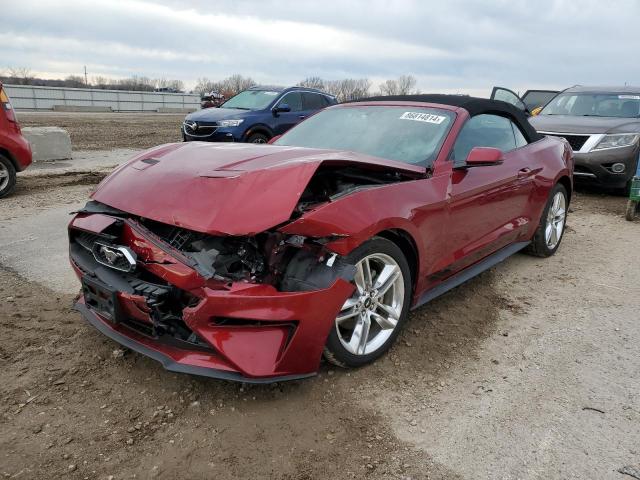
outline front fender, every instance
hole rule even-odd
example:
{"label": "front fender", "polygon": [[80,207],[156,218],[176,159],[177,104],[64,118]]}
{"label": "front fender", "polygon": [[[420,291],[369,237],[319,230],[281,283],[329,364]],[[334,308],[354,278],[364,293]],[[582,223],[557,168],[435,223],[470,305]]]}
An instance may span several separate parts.
{"label": "front fender", "polygon": [[283,233],[318,238],[329,238],[326,248],[341,255],[347,254],[369,239],[385,230],[402,230],[412,238],[419,252],[418,278],[423,278],[437,259],[442,246],[437,244],[446,223],[447,210],[445,193],[448,183],[448,176],[441,176],[369,188],[323,205],[306,213],[298,219],[280,228]]}

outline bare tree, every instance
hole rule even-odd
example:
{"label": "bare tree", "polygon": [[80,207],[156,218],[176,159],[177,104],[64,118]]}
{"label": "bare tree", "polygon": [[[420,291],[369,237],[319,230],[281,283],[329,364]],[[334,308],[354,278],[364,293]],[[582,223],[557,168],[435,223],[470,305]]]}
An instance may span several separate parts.
{"label": "bare tree", "polygon": [[11,77],[15,83],[22,85],[27,85],[31,83],[34,78],[32,71],[26,67],[8,67],[7,70],[8,77]]}
{"label": "bare tree", "polygon": [[70,75],[65,78],[64,82],[64,86],[66,87],[75,88],[81,88],[86,87],[83,77],[78,75]]}
{"label": "bare tree", "polygon": [[397,80],[399,95],[407,95],[417,93],[419,92],[415,90],[416,80],[412,75],[401,75]]}
{"label": "bare tree", "polygon": [[391,95],[398,95],[398,86],[396,81],[394,80],[387,80],[381,84],[380,87],[381,94],[384,95],[390,96]]}
{"label": "bare tree", "polygon": [[235,74],[227,78],[222,81],[223,87],[224,92],[219,93],[234,95],[255,85],[257,85],[255,81],[249,77],[246,78],[239,74]]}
{"label": "bare tree", "polygon": [[371,82],[366,77],[361,79],[347,79],[330,81],[326,82],[326,91],[336,97],[341,102],[355,100],[369,96],[369,90],[371,86]]}
{"label": "bare tree", "polygon": [[322,78],[318,77],[308,77],[297,84],[299,86],[308,88],[312,88],[320,90],[325,90],[325,82]]}
{"label": "bare tree", "polygon": [[197,82],[193,90],[196,93],[200,94],[201,96],[210,91],[215,90],[217,86],[218,86],[216,82],[212,81],[206,77],[197,78]]}
{"label": "bare tree", "polygon": [[173,90],[177,92],[183,92],[185,88],[183,80],[179,80],[175,79],[177,80],[169,80],[168,83],[168,87]]}
{"label": "bare tree", "polygon": [[419,92],[415,90],[416,80],[412,75],[401,75],[398,79],[392,80],[387,80],[379,86],[383,95],[405,95],[417,93]]}
{"label": "bare tree", "polygon": [[111,80],[106,77],[100,76],[96,76],[92,78],[91,84],[94,88],[98,88],[105,89],[110,85],[111,81]]}
{"label": "bare tree", "polygon": [[240,92],[256,85],[255,81],[249,77],[244,77],[238,74],[236,74],[219,81],[212,81],[206,77],[198,78],[194,91],[202,96],[206,93],[213,91],[218,92],[228,98],[235,95]]}

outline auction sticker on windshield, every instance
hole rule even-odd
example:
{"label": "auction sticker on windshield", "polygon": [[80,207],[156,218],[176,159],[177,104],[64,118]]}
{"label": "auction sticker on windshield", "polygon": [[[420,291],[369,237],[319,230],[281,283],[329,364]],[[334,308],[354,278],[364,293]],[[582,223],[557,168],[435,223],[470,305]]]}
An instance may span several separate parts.
{"label": "auction sticker on windshield", "polygon": [[401,119],[417,121],[436,124],[441,124],[447,118],[444,116],[415,112],[404,112],[399,118]]}

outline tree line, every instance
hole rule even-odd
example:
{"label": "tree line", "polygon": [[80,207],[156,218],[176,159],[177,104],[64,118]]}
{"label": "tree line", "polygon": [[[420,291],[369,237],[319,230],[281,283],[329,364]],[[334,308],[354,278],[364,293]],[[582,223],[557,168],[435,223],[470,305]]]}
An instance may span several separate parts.
{"label": "tree line", "polygon": [[[133,76],[122,79],[112,79],[100,76],[93,76],[86,84],[84,76],[72,75],[62,80],[36,78],[28,68],[9,68],[4,71],[0,71],[0,82],[11,84],[62,87],[79,88],[88,87],[102,89],[142,91],[152,91],[156,90],[182,92],[186,89],[182,80],[173,80],[164,78],[154,79],[142,76]],[[341,102],[379,95],[404,95],[421,93],[416,87],[416,79],[411,75],[403,75],[395,79],[389,79],[380,84],[377,91],[372,91],[372,82],[367,78],[348,78],[337,80],[326,80],[316,76],[306,78],[296,84],[299,86],[317,89],[333,95]],[[235,74],[220,80],[211,80],[206,77],[199,78],[192,92],[202,96],[212,91],[217,92],[227,98],[258,84],[250,77],[245,77],[239,74]]]}
{"label": "tree line", "polygon": [[[404,95],[421,93],[416,87],[416,78],[410,75],[403,75],[395,79],[388,79],[379,86],[379,91],[371,92],[372,82],[367,78],[349,78],[337,80],[325,80],[319,77],[309,77],[297,83],[298,86],[317,89],[335,96],[341,102],[379,95]],[[214,81],[207,78],[199,78],[193,92],[203,95],[214,90],[227,98],[258,84],[251,78],[236,74],[219,81]]]}
{"label": "tree line", "polygon": [[0,71],[0,81],[8,84],[76,88],[90,88],[116,90],[147,91],[152,92],[158,90],[177,92],[184,92],[185,86],[183,80],[175,80],[163,78],[154,79],[142,76],[133,76],[122,79],[113,79],[101,76],[94,76],[85,80],[84,76],[76,75],[70,75],[63,79],[45,79],[36,77],[30,69],[10,67]]}

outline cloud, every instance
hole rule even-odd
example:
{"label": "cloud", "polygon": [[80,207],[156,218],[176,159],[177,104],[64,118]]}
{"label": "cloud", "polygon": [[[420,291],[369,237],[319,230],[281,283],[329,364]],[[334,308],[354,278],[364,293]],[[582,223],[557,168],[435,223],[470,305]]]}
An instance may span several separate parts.
{"label": "cloud", "polygon": [[379,0],[362,1],[222,0],[216,2],[175,0],[141,1],[96,0],[91,2],[72,0],[49,2],[25,0],[3,6],[2,64],[26,67],[60,77],[81,72],[86,64],[91,75],[165,77],[182,79],[190,86],[199,77],[221,78],[237,72],[264,83],[292,84],[307,76],[317,75],[329,79],[345,77],[369,77],[377,82],[404,74],[414,74],[422,91],[488,91],[492,85],[499,84],[519,89],[602,83],[617,84],[638,79],[636,21],[640,16],[640,2],[633,0],[610,1],[606,5],[594,0],[576,2],[565,0],[497,0],[481,2],[454,0],[445,2],[398,0],[391,2]]}

